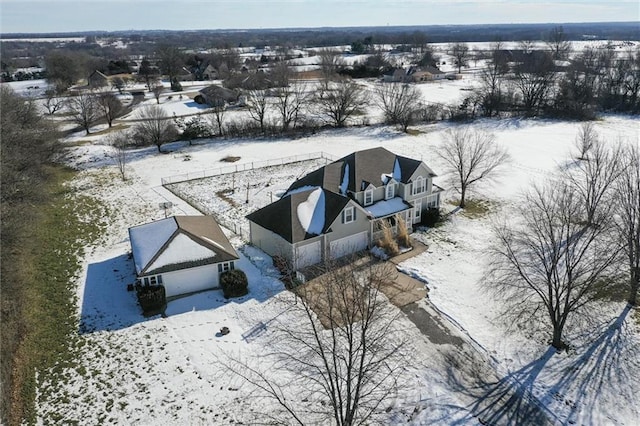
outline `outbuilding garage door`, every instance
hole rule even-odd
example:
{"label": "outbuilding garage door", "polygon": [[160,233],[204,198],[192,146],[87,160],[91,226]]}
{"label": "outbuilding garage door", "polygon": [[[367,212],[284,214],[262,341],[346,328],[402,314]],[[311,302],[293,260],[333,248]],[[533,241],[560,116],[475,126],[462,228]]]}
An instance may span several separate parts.
{"label": "outbuilding garage door", "polygon": [[321,241],[316,241],[316,242],[298,247],[296,253],[296,263],[297,269],[302,268],[306,266],[311,265],[322,262],[321,245]]}
{"label": "outbuilding garage door", "polygon": [[365,231],[358,234],[336,240],[330,243],[330,255],[333,259],[342,257],[355,252],[366,249],[368,245],[368,233]]}

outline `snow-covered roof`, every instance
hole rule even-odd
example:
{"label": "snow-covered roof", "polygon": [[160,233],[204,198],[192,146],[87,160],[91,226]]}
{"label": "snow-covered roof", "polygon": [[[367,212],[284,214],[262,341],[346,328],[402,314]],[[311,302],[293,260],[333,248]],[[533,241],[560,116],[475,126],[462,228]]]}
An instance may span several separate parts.
{"label": "snow-covered roof", "polygon": [[391,199],[379,201],[372,205],[364,208],[366,211],[371,214],[374,218],[378,218],[387,216],[412,208],[410,204],[406,202],[399,197],[395,197]]}
{"label": "snow-covered roof", "polygon": [[237,253],[231,245],[215,220],[210,216],[176,216],[129,228],[130,239],[135,268],[138,275],[144,275],[164,271],[181,269],[198,264],[215,263],[238,259]]}
{"label": "snow-covered roof", "polygon": [[304,230],[309,234],[313,234],[318,235],[322,233],[325,225],[325,197],[322,188],[318,188],[309,193],[308,198],[297,206],[297,217]]}

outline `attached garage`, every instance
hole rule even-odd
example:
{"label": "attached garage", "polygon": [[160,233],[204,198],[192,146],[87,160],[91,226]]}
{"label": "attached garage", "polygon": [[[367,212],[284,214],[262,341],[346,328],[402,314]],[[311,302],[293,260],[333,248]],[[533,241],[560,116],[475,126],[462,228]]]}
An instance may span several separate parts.
{"label": "attached garage", "polygon": [[317,239],[317,241],[307,244],[296,247],[296,269],[303,268],[303,267],[319,263],[322,261],[322,252],[321,241]]}
{"label": "attached garage", "polygon": [[365,231],[360,233],[350,236],[335,240],[330,243],[330,257],[334,259],[342,257],[358,251],[365,250],[368,246],[368,232]]}

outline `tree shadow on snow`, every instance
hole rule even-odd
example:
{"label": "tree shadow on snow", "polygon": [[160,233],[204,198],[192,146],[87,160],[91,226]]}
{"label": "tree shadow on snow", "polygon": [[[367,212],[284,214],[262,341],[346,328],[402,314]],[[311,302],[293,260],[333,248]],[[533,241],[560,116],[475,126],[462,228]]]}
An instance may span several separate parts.
{"label": "tree shadow on snow", "polygon": [[[629,330],[627,319],[631,308],[627,305],[618,317],[608,322],[600,332],[596,340],[576,350],[578,356],[573,356],[559,364],[557,380],[548,392],[549,396],[564,404],[568,409],[568,421],[586,424],[597,424],[605,418],[615,419],[620,415],[615,411],[617,406],[633,407],[637,400],[637,395],[634,395],[634,386],[640,366],[640,346]],[[615,399],[617,404],[610,404],[606,399]],[[605,412],[606,407],[610,412]],[[567,395],[572,395],[574,399]]]}
{"label": "tree shadow on snow", "polygon": [[461,381],[459,375],[454,366],[450,367],[449,379],[460,392],[469,396],[475,401],[469,408],[469,416],[452,424],[461,425],[473,420],[489,425],[540,425],[551,424],[555,416],[539,403],[532,394],[534,385],[538,376],[555,352],[555,348],[549,348],[543,356],[515,371],[511,372],[496,382],[488,382],[485,375],[481,374],[478,367],[473,367],[477,374],[470,387],[468,380]]}

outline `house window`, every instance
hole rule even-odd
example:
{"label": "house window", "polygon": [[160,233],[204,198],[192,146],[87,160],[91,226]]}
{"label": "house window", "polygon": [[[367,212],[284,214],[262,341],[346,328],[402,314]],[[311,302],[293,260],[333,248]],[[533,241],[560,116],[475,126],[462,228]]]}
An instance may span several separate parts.
{"label": "house window", "polygon": [[420,221],[421,217],[422,205],[422,200],[418,200],[414,202],[414,217],[416,222]]}
{"label": "house window", "polygon": [[162,276],[163,275],[159,275],[155,276],[151,276],[145,277],[142,280],[145,286],[153,285],[159,285],[163,283]]}
{"label": "house window", "polygon": [[364,194],[364,205],[367,206],[372,204],[373,202],[373,190],[366,190]]}
{"label": "house window", "polygon": [[394,197],[395,195],[395,185],[392,183],[391,183],[386,186],[385,197],[385,199],[389,199]]}
{"label": "house window", "polygon": [[413,184],[413,189],[412,194],[414,195],[419,194],[425,192],[425,179],[424,179],[420,176],[418,176]]}
{"label": "house window", "polygon": [[355,221],[355,211],[353,206],[344,209],[343,214],[343,223],[346,224],[350,223]]}
{"label": "house window", "polygon": [[234,270],[235,269],[233,260],[232,262],[223,262],[218,264],[218,269],[219,273],[225,272],[230,270]]}

